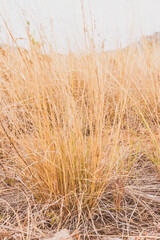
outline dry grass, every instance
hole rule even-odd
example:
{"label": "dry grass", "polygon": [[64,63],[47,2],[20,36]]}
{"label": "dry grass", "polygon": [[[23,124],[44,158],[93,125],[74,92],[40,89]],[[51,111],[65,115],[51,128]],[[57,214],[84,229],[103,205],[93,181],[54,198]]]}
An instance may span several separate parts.
{"label": "dry grass", "polygon": [[133,47],[108,53],[96,53],[93,47],[86,53],[81,53],[77,56],[71,54],[64,56],[52,52],[48,55],[44,54],[43,44],[37,47],[30,39],[30,51],[18,48],[13,50],[9,48],[0,53],[0,106],[1,182],[0,229],[8,234],[16,234],[17,238],[28,239],[41,237],[46,233],[65,227],[73,231],[80,231],[82,235],[117,234],[134,234],[140,232],[153,230],[154,225],[156,230],[160,219],[159,206],[159,180],[160,162],[159,158],[160,136],[160,77],[159,70],[160,46],[144,46],[143,50],[139,51]]}

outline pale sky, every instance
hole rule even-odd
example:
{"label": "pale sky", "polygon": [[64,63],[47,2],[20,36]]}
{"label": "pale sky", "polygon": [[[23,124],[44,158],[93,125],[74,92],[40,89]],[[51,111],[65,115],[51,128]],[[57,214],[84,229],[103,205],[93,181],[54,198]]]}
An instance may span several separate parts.
{"label": "pale sky", "polygon": [[[0,41],[6,41],[5,29],[2,17],[3,16],[10,28],[15,38],[24,38],[17,40],[17,43],[22,46],[26,44],[26,37],[25,33],[26,23],[28,20],[30,23],[31,33],[33,34],[34,38],[38,40],[38,35],[37,37],[38,29],[42,26],[49,41],[55,42],[52,40],[55,39],[58,50],[61,52],[67,51],[69,42],[73,52],[78,46],[82,48],[83,34],[83,26],[81,6],[81,0],[0,0]],[[94,24],[94,36],[97,49],[99,49],[104,39],[105,41],[105,49],[112,49],[117,47],[121,44],[123,46],[138,38],[142,35],[148,35],[160,30],[160,0],[83,0],[84,4],[85,14],[88,25],[89,31],[91,30],[91,16]]]}

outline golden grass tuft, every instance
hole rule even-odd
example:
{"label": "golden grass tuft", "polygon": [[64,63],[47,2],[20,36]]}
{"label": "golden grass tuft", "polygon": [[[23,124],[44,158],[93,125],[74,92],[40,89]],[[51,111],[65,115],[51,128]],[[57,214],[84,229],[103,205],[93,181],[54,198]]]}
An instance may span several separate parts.
{"label": "golden grass tuft", "polygon": [[[51,228],[59,228],[66,225],[73,229],[85,227],[85,221],[90,221],[93,229],[97,231],[99,225],[96,225],[98,221],[103,225],[107,224],[107,219],[102,221],[107,211],[111,213],[111,218],[115,220],[114,213],[121,214],[125,212],[124,206],[126,193],[126,187],[130,180],[135,180],[138,174],[136,166],[142,162],[140,169],[149,161],[153,163],[158,171],[160,171],[159,151],[160,143],[160,76],[159,72],[160,64],[158,60],[160,56],[160,46],[145,47],[139,51],[136,47],[108,52],[97,53],[92,49],[86,53],[62,55],[52,52],[44,54],[43,44],[38,47],[30,40],[30,52],[20,48],[11,49],[6,47],[5,51],[0,56],[0,111],[1,157],[4,163],[9,166],[18,178],[33,194],[35,203],[44,205],[49,204],[44,213]],[[134,209],[129,219],[131,220],[134,214]],[[150,214],[154,219],[154,215],[148,210]],[[135,206],[136,215],[138,211]]]}

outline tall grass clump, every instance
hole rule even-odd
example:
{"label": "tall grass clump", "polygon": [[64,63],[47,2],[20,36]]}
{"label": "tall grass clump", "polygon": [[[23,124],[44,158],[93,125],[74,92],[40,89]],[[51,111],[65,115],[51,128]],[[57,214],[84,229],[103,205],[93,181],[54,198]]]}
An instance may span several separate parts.
{"label": "tall grass clump", "polygon": [[[140,153],[145,155],[159,167],[159,117],[160,112],[159,105],[160,88],[159,83],[159,64],[157,60],[160,54],[159,48],[154,49],[147,46],[140,50],[132,46],[125,50],[121,49],[113,52],[103,52],[97,53],[92,46],[86,53],[62,55],[51,50],[49,54],[44,53],[44,43],[37,45],[29,38],[30,46],[30,51],[17,47],[13,49],[7,47],[0,54],[0,73],[1,77],[0,86],[0,125],[4,149],[11,148],[9,155],[3,157],[10,163],[25,186],[33,192],[36,202],[49,205],[47,216],[50,216],[50,224],[59,227],[68,223],[73,223],[75,227],[85,224],[87,218],[93,223],[96,217],[104,215],[106,211],[120,212],[122,208],[126,185],[130,175],[134,175],[134,168]],[[112,207],[107,207],[110,202]]]}

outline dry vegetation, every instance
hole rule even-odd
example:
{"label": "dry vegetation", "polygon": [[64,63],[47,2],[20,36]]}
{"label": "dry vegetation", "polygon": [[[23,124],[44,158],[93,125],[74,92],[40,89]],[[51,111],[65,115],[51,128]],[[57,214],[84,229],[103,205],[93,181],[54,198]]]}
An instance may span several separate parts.
{"label": "dry vegetation", "polygon": [[129,235],[158,233],[160,218],[160,183],[159,179],[160,165],[160,70],[160,46],[144,46],[140,52],[135,47],[108,53],[96,53],[94,48],[88,48],[87,53],[80,53],[76,56],[70,53],[67,57],[50,52],[49,56],[44,53],[43,44],[37,48],[30,38],[30,52],[19,48],[0,50],[0,156],[1,160],[0,167],[0,234],[9,239],[14,236],[20,239],[37,239],[65,227],[69,229],[74,233],[81,232],[81,240],[88,236],[109,234],[114,235],[118,234]]}

